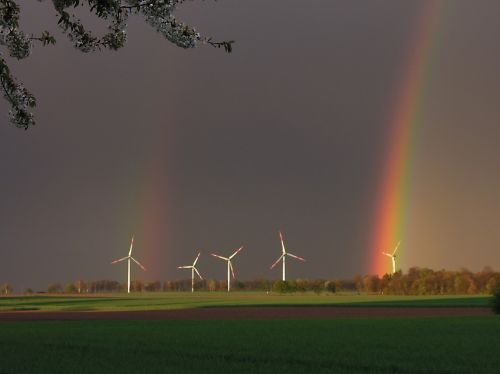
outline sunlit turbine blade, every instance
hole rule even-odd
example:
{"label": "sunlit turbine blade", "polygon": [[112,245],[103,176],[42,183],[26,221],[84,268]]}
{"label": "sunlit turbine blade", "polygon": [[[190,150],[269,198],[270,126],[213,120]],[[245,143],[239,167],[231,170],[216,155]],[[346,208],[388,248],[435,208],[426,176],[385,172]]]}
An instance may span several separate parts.
{"label": "sunlit turbine blade", "polygon": [[128,256],[131,256],[133,248],[134,240],[134,236],[133,234],[131,241],[130,248]]}
{"label": "sunlit turbine blade", "polygon": [[273,269],[280,261],[284,256],[284,254],[280,256],[270,268],[271,269]]}
{"label": "sunlit turbine blade", "polygon": [[238,253],[243,249],[243,246],[242,246],[236,250],[229,258],[230,259],[231,259]]}
{"label": "sunlit turbine blade", "polygon": [[396,246],[393,252],[393,256],[395,254],[400,245],[401,241],[399,241]]}
{"label": "sunlit turbine blade", "polygon": [[129,258],[127,255],[126,257],[124,257],[122,258],[111,262],[111,264],[114,264],[120,262]]}
{"label": "sunlit turbine blade", "polygon": [[193,266],[195,266],[201,254],[201,252],[199,253],[198,254],[195,260],[194,261]]}
{"label": "sunlit turbine blade", "polygon": [[392,257],[394,256],[390,254],[385,252],[382,252],[382,254],[388,256],[388,257]]}
{"label": "sunlit turbine blade", "polygon": [[306,262],[306,260],[305,259],[298,256],[294,255],[290,253],[288,253],[286,254],[301,261]]}
{"label": "sunlit turbine blade", "polygon": [[283,236],[280,230],[279,233],[279,234],[282,247],[282,253],[285,254],[286,254],[286,252],[284,242]]}
{"label": "sunlit turbine blade", "polygon": [[142,264],[132,257],[130,257],[133,261],[145,271],[146,271],[146,269]]}
{"label": "sunlit turbine blade", "polygon": [[233,267],[231,261],[229,261],[229,264],[233,278],[234,279],[235,279],[235,275]]}
{"label": "sunlit turbine blade", "polygon": [[217,257],[226,261],[229,261],[229,258],[224,257],[216,254],[215,253],[211,253],[212,256]]}
{"label": "sunlit turbine blade", "polygon": [[193,267],[193,268],[201,280],[203,280],[203,278],[198,271],[196,267]]}
{"label": "sunlit turbine blade", "polygon": [[194,267],[192,266],[179,266],[176,268],[181,269],[188,269]]}

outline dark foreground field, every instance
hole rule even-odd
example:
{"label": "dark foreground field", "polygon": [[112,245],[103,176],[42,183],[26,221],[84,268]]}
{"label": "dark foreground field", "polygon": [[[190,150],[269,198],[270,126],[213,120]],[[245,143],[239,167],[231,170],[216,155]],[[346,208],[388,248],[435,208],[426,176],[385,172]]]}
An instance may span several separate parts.
{"label": "dark foreground field", "polygon": [[499,373],[500,318],[492,315],[488,297],[447,296],[443,297],[411,297],[356,295],[270,295],[258,293],[213,294],[202,293],[194,295],[184,294],[82,296],[39,296],[0,298],[0,373],[197,373],[356,373]]}
{"label": "dark foreground field", "polygon": [[285,373],[358,372],[381,373],[413,372],[428,373],[498,373],[500,366],[500,319],[496,316],[477,317],[413,317],[301,320],[204,320],[118,321],[0,322],[0,373],[229,373]]}
{"label": "dark foreground field", "polygon": [[29,310],[13,311],[0,311],[0,322],[5,321],[17,322],[22,321],[58,321],[81,320],[204,320],[249,319],[319,319],[342,318],[375,317],[429,317],[444,316],[448,317],[455,316],[488,316],[493,314],[492,309],[485,307],[404,307],[368,306],[364,307],[342,306],[303,306],[297,307],[277,306],[253,307],[211,307],[184,309],[111,311],[33,311]]}

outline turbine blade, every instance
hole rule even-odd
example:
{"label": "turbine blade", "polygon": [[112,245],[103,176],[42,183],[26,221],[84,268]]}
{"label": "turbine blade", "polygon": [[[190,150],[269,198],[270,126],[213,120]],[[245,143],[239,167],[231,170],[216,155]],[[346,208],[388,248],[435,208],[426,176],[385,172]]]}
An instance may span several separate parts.
{"label": "turbine blade", "polygon": [[282,247],[282,253],[285,254],[286,254],[286,252],[284,242],[283,236],[281,231],[279,231],[279,234]]}
{"label": "turbine blade", "polygon": [[188,269],[194,267],[192,266],[179,266],[176,268],[181,269]]}
{"label": "turbine blade", "polygon": [[129,252],[128,256],[131,256],[133,248],[134,240],[134,236],[133,234],[131,241]]}
{"label": "turbine blade", "polygon": [[243,249],[243,246],[242,246],[236,250],[230,257],[229,255],[229,259],[231,259],[238,253]]}
{"label": "turbine blade", "polygon": [[225,257],[223,257],[214,253],[211,253],[212,256],[217,257],[226,261],[230,260],[229,259]]}
{"label": "turbine blade", "polygon": [[382,254],[388,256],[388,257],[392,257],[392,255],[388,253],[384,252],[382,252]]}
{"label": "turbine blade", "polygon": [[400,245],[401,241],[399,241],[396,246],[393,252],[393,256],[395,254],[398,249]]}
{"label": "turbine blade", "polygon": [[123,257],[123,258],[112,261],[111,264],[114,264],[125,260],[129,258],[128,255],[127,257]]}
{"label": "turbine blade", "polygon": [[199,252],[195,260],[194,261],[193,266],[195,266],[201,254],[201,252]]}
{"label": "turbine blade", "polygon": [[193,268],[201,280],[203,280],[203,278],[198,271],[196,267],[193,267]]}
{"label": "turbine blade", "polygon": [[130,257],[133,261],[145,271],[146,271],[146,269],[142,264],[132,257]]}
{"label": "turbine blade", "polygon": [[231,261],[229,261],[229,264],[233,278],[234,280],[235,278],[235,274]]}
{"label": "turbine blade", "polygon": [[286,254],[292,257],[301,261],[306,262],[306,260],[304,258],[294,255],[290,253],[288,253]]}
{"label": "turbine blade", "polygon": [[270,268],[270,270],[274,268],[284,256],[284,254],[282,255],[275,261]]}

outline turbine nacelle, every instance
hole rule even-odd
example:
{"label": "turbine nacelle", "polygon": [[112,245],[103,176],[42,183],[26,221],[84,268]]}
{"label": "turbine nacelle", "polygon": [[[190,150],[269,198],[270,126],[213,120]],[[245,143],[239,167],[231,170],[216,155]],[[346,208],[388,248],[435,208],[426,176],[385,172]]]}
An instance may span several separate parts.
{"label": "turbine nacelle", "polygon": [[131,260],[135,262],[139,267],[145,271],[147,270],[142,264],[133,257],[132,256],[129,256],[122,258],[111,262],[111,264],[115,264],[125,260]]}

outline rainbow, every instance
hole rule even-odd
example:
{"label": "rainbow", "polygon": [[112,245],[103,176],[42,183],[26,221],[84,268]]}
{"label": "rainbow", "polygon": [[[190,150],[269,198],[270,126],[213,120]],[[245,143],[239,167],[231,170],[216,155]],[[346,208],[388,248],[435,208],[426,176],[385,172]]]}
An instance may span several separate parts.
{"label": "rainbow", "polygon": [[121,222],[119,234],[126,238],[130,235],[135,234],[137,256],[141,256],[141,261],[146,268],[148,272],[137,272],[134,279],[140,279],[144,281],[156,280],[165,278],[165,270],[168,264],[167,249],[171,246],[172,236],[172,222],[170,214],[173,202],[171,196],[175,191],[170,171],[173,158],[171,155],[173,147],[174,129],[171,123],[175,123],[175,117],[171,115],[155,127],[149,128],[150,133],[147,135],[149,142],[148,154],[144,155],[142,160],[131,167],[129,186],[127,198],[129,208],[120,212]]}
{"label": "rainbow", "polygon": [[406,246],[405,237],[407,233],[413,155],[416,139],[416,133],[423,110],[424,99],[434,47],[437,43],[437,27],[445,0],[427,0],[418,18],[414,40],[409,51],[401,85],[398,91],[395,110],[392,111],[392,118],[389,129],[390,134],[382,178],[377,197],[375,222],[372,240],[373,245],[371,249],[370,272],[381,275],[387,273],[390,267],[390,262],[387,257],[382,255],[381,251],[392,251],[398,241],[402,241],[401,248],[403,253]]}
{"label": "rainbow", "polygon": [[167,263],[166,250],[169,246],[171,234],[170,229],[171,225],[168,213],[170,206],[169,195],[171,188],[171,180],[166,172],[167,166],[164,158],[159,161],[152,160],[149,169],[146,169],[144,177],[145,182],[143,187],[142,194],[139,199],[139,203],[140,211],[138,215],[139,221],[136,227],[137,236],[141,245],[141,253],[144,259],[144,263],[148,263],[148,274],[141,274],[142,279],[155,280],[164,278],[163,269]]}

